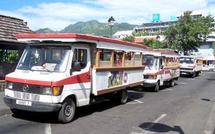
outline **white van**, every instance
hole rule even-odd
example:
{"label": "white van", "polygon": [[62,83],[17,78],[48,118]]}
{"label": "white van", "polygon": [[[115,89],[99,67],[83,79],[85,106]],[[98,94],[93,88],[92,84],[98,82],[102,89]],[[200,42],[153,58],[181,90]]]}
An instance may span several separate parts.
{"label": "white van", "polygon": [[11,109],[14,114],[21,110],[39,112],[58,112],[58,120],[63,123],[70,122],[74,117],[77,107],[88,105],[93,102],[98,98],[108,97],[115,98],[114,100],[125,104],[128,98],[127,92],[127,88],[144,84],[143,76],[144,66],[142,62],[142,52],[146,51],[146,46],[108,38],[87,35],[75,34],[58,34],[20,34],[16,36],[20,41],[29,43],[20,60],[15,71],[7,75],[6,78],[7,85],[5,91],[4,101]]}
{"label": "white van", "polygon": [[181,56],[180,59],[180,75],[187,75],[192,77],[196,77],[196,76],[200,75],[201,72],[203,67],[203,62],[202,58],[201,58],[194,56]]}
{"label": "white van", "polygon": [[159,50],[156,50],[149,52],[144,53],[144,63],[145,67],[144,74],[144,87],[152,87],[154,91],[158,92],[160,90],[160,86],[162,86],[167,83],[168,84],[171,86],[174,86],[175,84],[175,80],[178,80],[179,74],[180,76],[179,59],[179,55],[173,51],[172,50],[168,50],[163,49]]}

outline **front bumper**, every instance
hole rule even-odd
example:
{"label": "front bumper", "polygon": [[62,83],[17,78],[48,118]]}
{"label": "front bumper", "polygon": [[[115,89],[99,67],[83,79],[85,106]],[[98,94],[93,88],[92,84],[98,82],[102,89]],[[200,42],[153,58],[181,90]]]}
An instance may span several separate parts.
{"label": "front bumper", "polygon": [[193,69],[192,71],[190,70],[191,71],[185,70],[181,70],[180,73],[182,75],[189,75],[194,73]]}
{"label": "front bumper", "polygon": [[62,106],[62,104],[58,104],[46,103],[31,101],[32,103],[32,105],[30,106],[28,106],[16,104],[16,101],[17,99],[11,97],[5,96],[4,99],[5,104],[11,108],[12,109],[17,109],[26,111],[39,112],[54,112],[60,110],[60,109]]}
{"label": "front bumper", "polygon": [[144,82],[143,86],[146,87],[152,87],[156,85],[157,84],[157,80],[155,79],[145,79]]}

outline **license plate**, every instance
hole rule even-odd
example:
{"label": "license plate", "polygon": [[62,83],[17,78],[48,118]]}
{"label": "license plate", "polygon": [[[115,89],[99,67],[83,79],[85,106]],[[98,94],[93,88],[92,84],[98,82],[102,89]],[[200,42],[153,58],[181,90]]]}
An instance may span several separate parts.
{"label": "license plate", "polygon": [[39,101],[40,96],[36,94],[32,94],[23,92],[16,92],[15,90],[14,95],[14,97],[18,99],[25,100]]}
{"label": "license plate", "polygon": [[20,105],[31,106],[32,106],[32,102],[30,101],[18,100],[16,100],[16,104]]}
{"label": "license plate", "polygon": [[184,72],[183,72],[180,74],[184,74],[184,75],[188,73]]}

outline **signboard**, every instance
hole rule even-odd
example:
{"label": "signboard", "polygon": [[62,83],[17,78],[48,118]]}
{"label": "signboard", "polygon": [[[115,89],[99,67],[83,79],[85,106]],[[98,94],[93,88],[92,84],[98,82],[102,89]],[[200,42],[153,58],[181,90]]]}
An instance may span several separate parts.
{"label": "signboard", "polygon": [[153,14],[152,22],[160,22],[160,14],[156,13],[157,14]]}

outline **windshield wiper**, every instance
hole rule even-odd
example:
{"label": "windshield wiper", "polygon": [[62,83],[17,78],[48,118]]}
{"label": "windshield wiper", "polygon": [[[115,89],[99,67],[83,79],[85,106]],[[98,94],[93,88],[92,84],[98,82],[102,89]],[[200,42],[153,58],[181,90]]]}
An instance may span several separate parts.
{"label": "windshield wiper", "polygon": [[30,70],[33,71],[43,71],[52,72],[52,71],[43,66],[32,66]]}

